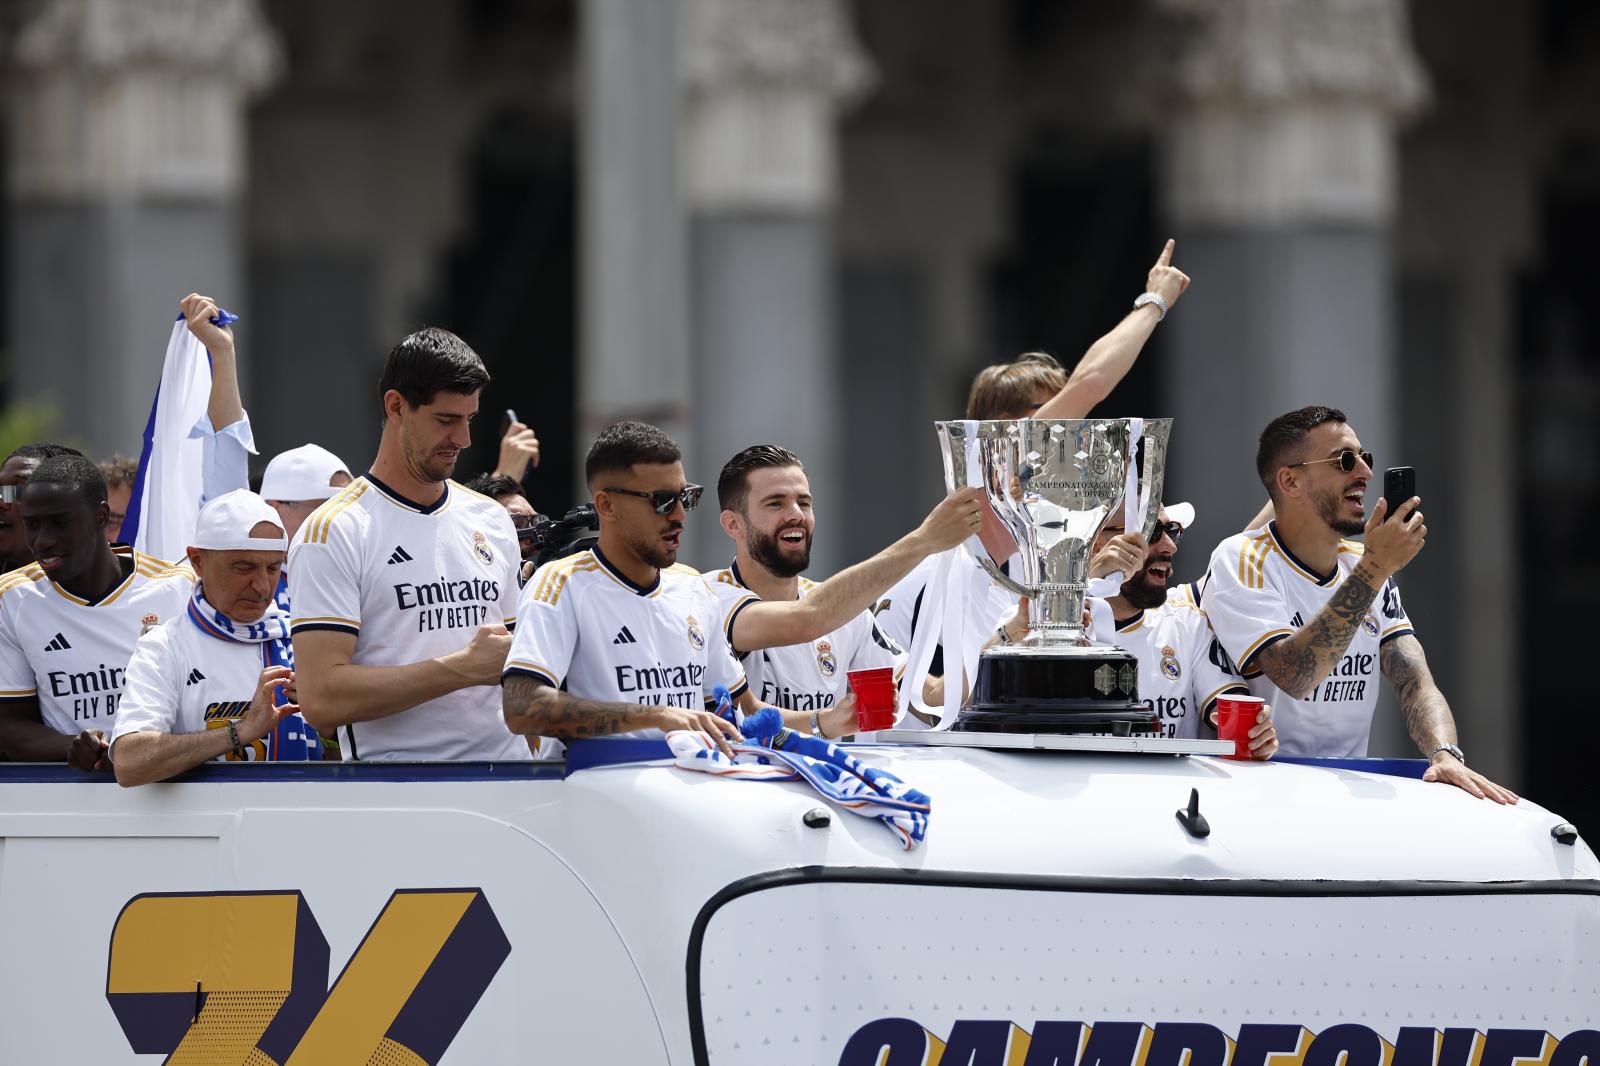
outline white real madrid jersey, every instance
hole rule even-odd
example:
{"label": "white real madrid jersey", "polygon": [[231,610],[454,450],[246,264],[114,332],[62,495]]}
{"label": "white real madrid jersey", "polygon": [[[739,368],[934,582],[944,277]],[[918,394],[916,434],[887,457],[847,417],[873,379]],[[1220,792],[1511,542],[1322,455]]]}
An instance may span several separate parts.
{"label": "white real madrid jersey", "polygon": [[[127,734],[145,731],[173,734],[195,733],[222,728],[246,715],[265,665],[261,644],[220,640],[203,632],[184,613],[140,637],[128,666],[113,737],[113,760],[116,740]],[[245,760],[258,761],[267,758],[266,740],[245,745]],[[218,757],[219,761],[233,761],[231,751]],[[301,722],[300,715],[292,715],[286,721]]]}
{"label": "white real madrid jersey", "polygon": [[[889,667],[894,670],[897,682],[904,667],[905,653],[881,631],[869,611],[863,611],[842,627],[810,643],[745,652],[729,643],[742,663],[748,683],[759,703],[795,710],[818,711],[832,707],[847,694],[849,671]],[[704,575],[726,613],[733,610],[754,594],[746,587],[736,565]],[[817,583],[800,577],[798,594],[804,598]]]}
{"label": "white real madrid jersey", "polygon": [[174,566],[119,544],[113,550],[133,567],[126,580],[94,604],[68,592],[46,577],[36,563],[0,577],[0,699],[38,699],[42,721],[60,733],[74,735],[86,729],[112,730],[123,687],[125,671],[141,633],[184,614],[193,589],[194,573],[185,565]]}
{"label": "white real madrid jersey", "polygon": [[[505,674],[530,676],[584,699],[694,709],[709,705],[715,686],[724,685],[736,699],[747,688],[743,671],[729,650],[727,634],[738,611],[757,601],[752,594],[725,610],[700,575],[682,566],[661,571],[651,586],[638,586],[613,566],[598,547],[541,566],[522,590],[519,610],[521,621],[514,638]],[[659,738],[659,730],[642,730],[620,735]]]}
{"label": "white real madrid jersey", "polygon": [[[938,556],[930,556],[921,562],[904,578],[890,589],[874,608],[875,619],[883,634],[899,647],[909,652],[919,631],[926,626],[942,627],[943,619],[923,610],[927,586],[933,575]],[[964,639],[973,648],[980,647],[995,635],[997,628],[1011,618],[1017,607],[1019,597],[996,583],[963,546],[955,550],[967,579],[964,595],[965,614]],[[1014,555],[1001,567],[1007,574],[1014,574],[1020,564],[1020,555]],[[941,675],[940,659],[936,659],[932,675]]]}
{"label": "white real madrid jersey", "polygon": [[1246,687],[1217,639],[1197,601],[1194,587],[1186,584],[1169,590],[1164,605],[1142,611],[1118,625],[1108,612],[1095,611],[1094,640],[1121,647],[1139,660],[1138,689],[1140,700],[1160,717],[1163,736],[1190,739],[1199,738],[1202,719],[1219,695],[1231,689],[1241,691]]}
{"label": "white real madrid jersey", "polygon": [[[356,635],[353,665],[396,666],[434,659],[462,649],[483,624],[515,625],[519,554],[512,519],[499,503],[450,481],[436,503],[424,506],[406,499],[368,474],[356,479],[312,513],[297,533],[288,558],[293,635],[326,629]],[[526,743],[505,727],[498,688],[473,685],[386,717],[338,728],[343,759],[482,760],[524,760],[531,757]]]}
{"label": "white real madrid jersey", "polygon": [[1334,574],[1319,574],[1293,556],[1281,542],[1274,522],[1265,527],[1227,538],[1213,553],[1202,597],[1203,607],[1217,636],[1255,694],[1272,705],[1281,754],[1293,756],[1364,757],[1381,681],[1379,654],[1382,642],[1414,631],[1402,605],[1397,585],[1391,577],[1384,585],[1340,660],[1305,700],[1294,700],[1273,685],[1255,664],[1262,648],[1291,636],[1317,615],[1361,558],[1362,544],[1342,541]]}

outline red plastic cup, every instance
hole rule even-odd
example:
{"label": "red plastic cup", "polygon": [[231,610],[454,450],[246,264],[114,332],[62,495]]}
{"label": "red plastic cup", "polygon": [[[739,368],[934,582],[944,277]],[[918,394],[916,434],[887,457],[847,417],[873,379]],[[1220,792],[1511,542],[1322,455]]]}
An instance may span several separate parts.
{"label": "red plastic cup", "polygon": [[865,732],[891,728],[894,724],[896,708],[896,692],[892,667],[885,667],[865,670],[850,671],[847,675],[850,686],[856,697],[856,711],[859,730]]}
{"label": "red plastic cup", "polygon": [[1225,694],[1217,698],[1217,726],[1219,739],[1235,741],[1234,753],[1223,758],[1248,761],[1251,757],[1249,746],[1249,732],[1254,726],[1265,702],[1263,698],[1251,695]]}

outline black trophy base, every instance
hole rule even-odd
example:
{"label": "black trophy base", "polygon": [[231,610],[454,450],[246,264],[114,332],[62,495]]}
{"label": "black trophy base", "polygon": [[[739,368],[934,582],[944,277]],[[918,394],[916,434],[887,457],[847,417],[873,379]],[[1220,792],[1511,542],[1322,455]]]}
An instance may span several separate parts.
{"label": "black trophy base", "polygon": [[1036,734],[1106,734],[1120,736],[1158,731],[1158,716],[1137,698],[1138,661],[1123,649],[1102,645],[1047,650],[1031,647],[997,649],[981,655],[972,699],[952,727],[955,731]]}

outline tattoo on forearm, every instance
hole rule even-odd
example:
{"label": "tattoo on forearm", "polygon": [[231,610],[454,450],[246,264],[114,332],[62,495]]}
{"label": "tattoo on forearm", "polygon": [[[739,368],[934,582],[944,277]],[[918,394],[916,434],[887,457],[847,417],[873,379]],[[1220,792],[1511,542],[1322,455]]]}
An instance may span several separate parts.
{"label": "tattoo on forearm", "polygon": [[503,681],[503,699],[506,719],[513,732],[569,739],[603,736],[647,727],[651,708],[640,705],[583,699],[561,691],[531,677],[514,675]]}
{"label": "tattoo on forearm", "polygon": [[1403,712],[1409,734],[1420,750],[1427,753],[1443,744],[1455,742],[1454,721],[1447,702],[1433,680],[1420,643],[1414,636],[1404,635],[1393,639],[1384,644],[1380,652],[1380,668],[1394,686]]}
{"label": "tattoo on forearm", "polygon": [[1258,658],[1259,665],[1277,687],[1295,698],[1304,698],[1328,673],[1344,653],[1374,600],[1377,590],[1358,565],[1348,576],[1321,611],[1295,636],[1277,642],[1262,650]]}

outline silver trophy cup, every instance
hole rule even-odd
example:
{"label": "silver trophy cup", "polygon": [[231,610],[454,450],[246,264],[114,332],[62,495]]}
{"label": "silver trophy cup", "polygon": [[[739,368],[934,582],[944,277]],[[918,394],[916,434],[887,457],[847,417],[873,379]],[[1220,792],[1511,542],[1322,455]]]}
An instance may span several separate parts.
{"label": "silver trophy cup", "polygon": [[1011,536],[1020,558],[1016,573],[1006,573],[982,550],[977,558],[996,582],[1029,600],[1029,632],[1022,642],[994,647],[981,655],[971,697],[955,729],[994,732],[1146,732],[1158,727],[1153,714],[1137,697],[1137,660],[1118,647],[1092,642],[1084,627],[1084,602],[1092,544],[1106,519],[1124,505],[1130,466],[1137,464],[1137,512],[1147,539],[1157,517],[1171,419],[1147,420],[1136,444],[1129,419],[1050,420],[1024,419],[938,422],[949,490],[970,486],[981,487],[995,516]]}

